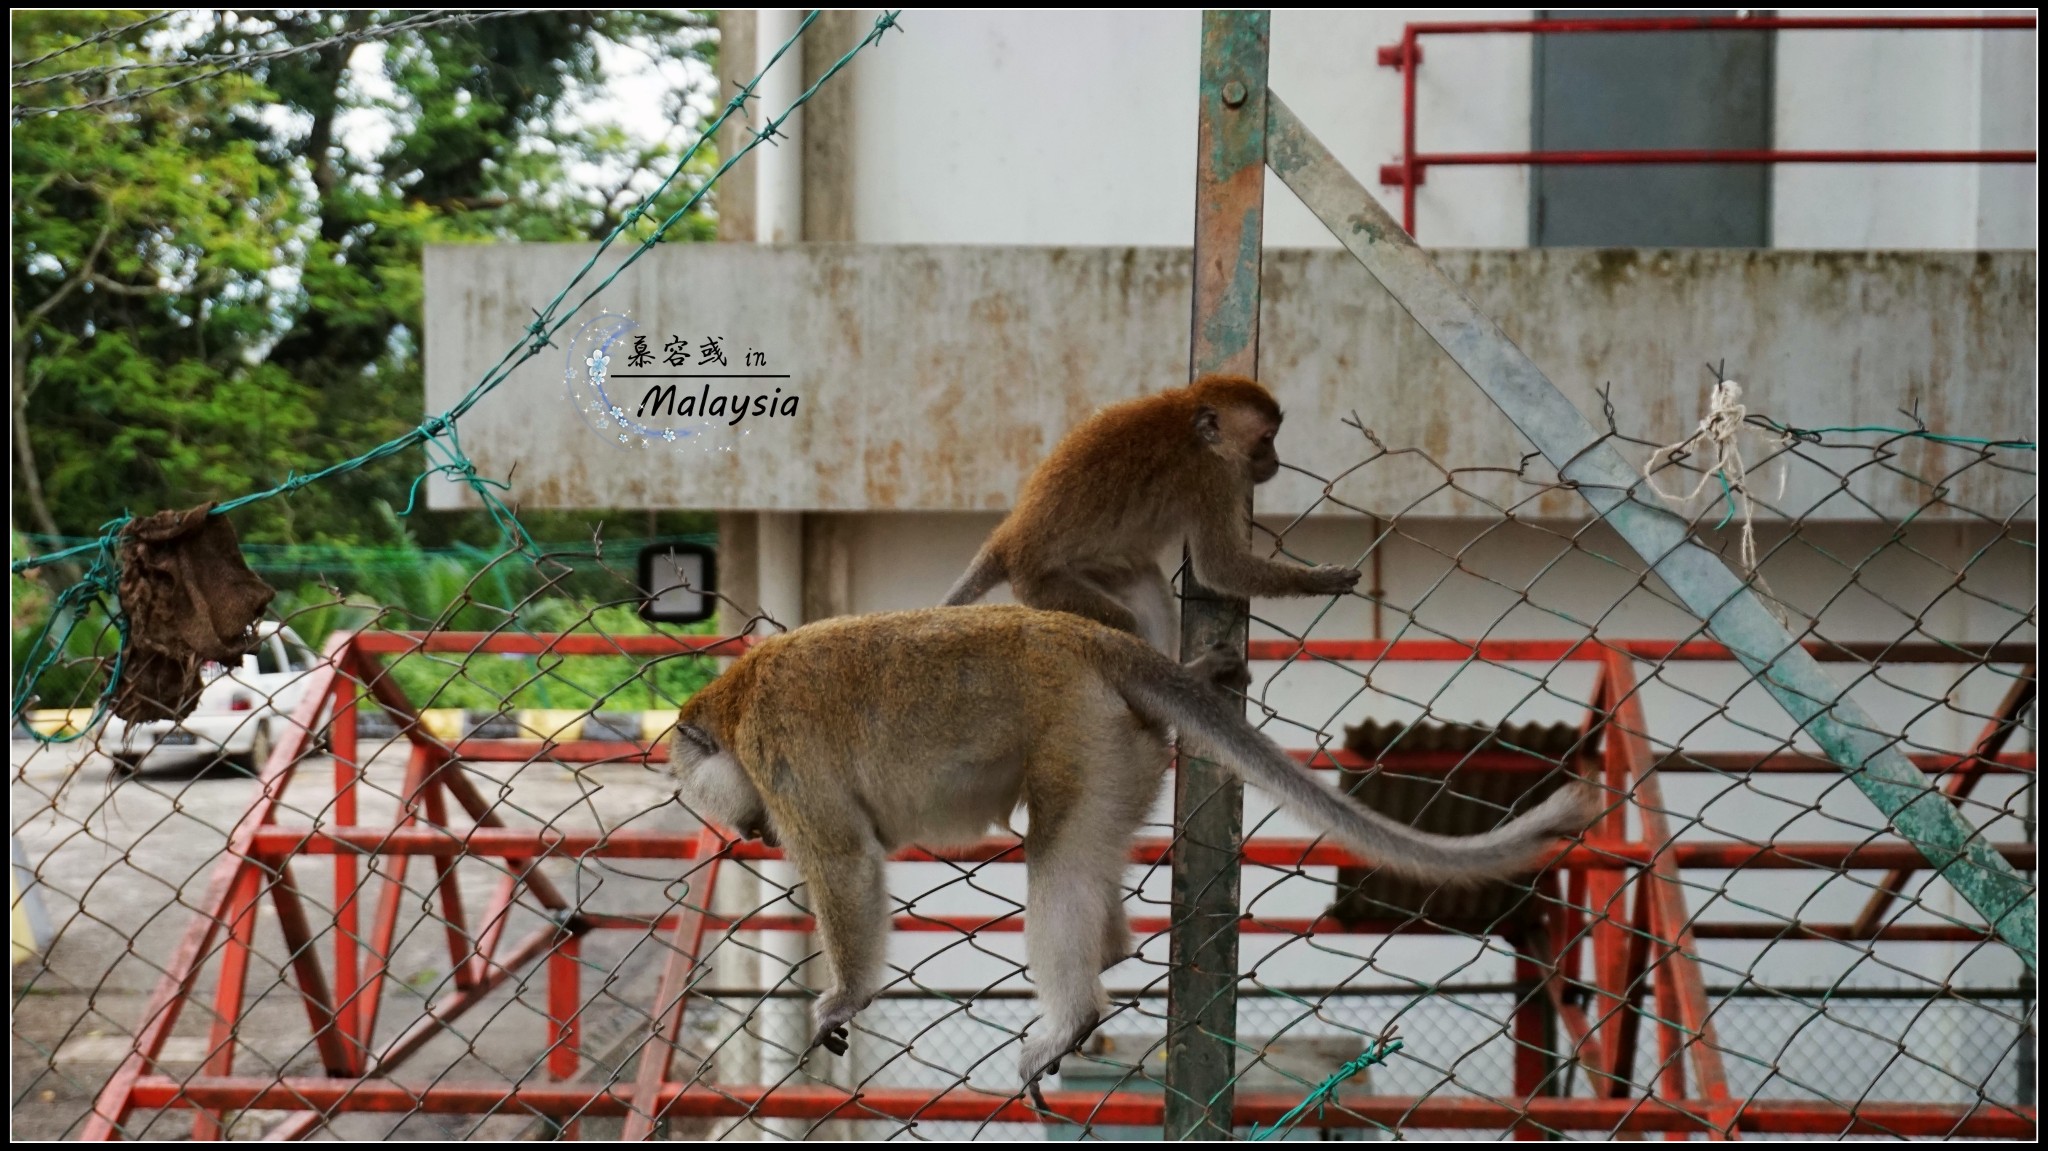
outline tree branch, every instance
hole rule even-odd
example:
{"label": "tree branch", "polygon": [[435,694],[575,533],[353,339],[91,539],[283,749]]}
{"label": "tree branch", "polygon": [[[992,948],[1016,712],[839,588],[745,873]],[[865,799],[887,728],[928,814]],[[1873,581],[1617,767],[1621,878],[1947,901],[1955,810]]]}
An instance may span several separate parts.
{"label": "tree branch", "polygon": [[[81,262],[78,272],[29,313],[25,324],[10,326],[13,332],[17,358],[25,363],[26,355],[22,345],[29,328],[39,322],[71,293],[93,277],[95,264],[110,238],[114,225],[110,222],[105,225]],[[13,305],[10,301],[10,320],[13,321]]]}
{"label": "tree branch", "polygon": [[[10,327],[15,333],[12,388],[13,449],[26,501],[37,530],[45,535],[53,538],[61,535],[47,505],[31,440],[27,415],[28,390],[24,384],[27,368],[25,330],[16,324],[15,309],[10,298]],[[53,566],[59,578],[68,583],[78,579],[77,571],[69,565],[60,563]]]}
{"label": "tree branch", "polygon": [[95,273],[89,279],[96,289],[131,297],[157,297],[173,294],[157,285],[129,285]]}
{"label": "tree branch", "polygon": [[[30,513],[38,532],[52,538],[62,535],[48,507],[31,438],[27,408],[31,389],[28,382],[31,338],[34,327],[80,286],[96,278],[95,265],[111,237],[115,226],[109,221],[101,231],[81,261],[77,272],[28,313],[25,321],[18,320],[12,293],[10,297],[11,363],[11,422],[13,426],[13,453]],[[76,570],[67,564],[54,565],[60,577],[68,582],[78,578]]]}

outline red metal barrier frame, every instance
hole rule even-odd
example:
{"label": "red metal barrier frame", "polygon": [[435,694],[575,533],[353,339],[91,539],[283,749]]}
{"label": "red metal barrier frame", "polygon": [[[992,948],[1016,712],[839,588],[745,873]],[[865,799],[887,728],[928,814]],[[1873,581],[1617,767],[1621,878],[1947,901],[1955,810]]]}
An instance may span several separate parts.
{"label": "red metal barrier frame", "polygon": [[[136,1106],[387,1113],[489,1114],[506,1110],[558,1117],[627,1115],[636,1105],[623,1085],[510,1085],[443,1081],[427,1086],[296,1077],[284,1079],[150,1076],[136,1084]],[[1552,1130],[1702,1133],[1713,1129],[1709,1105],[1690,1099],[1654,1108],[1632,1099],[1537,1098],[1520,1105],[1481,1098],[1342,1095],[1331,1099],[1315,1122],[1326,1127],[1502,1128],[1524,1119]],[[939,1093],[913,1088],[870,1088],[854,1093],[827,1086],[698,1087],[669,1082],[660,1091],[660,1107],[670,1116],[1039,1123],[1044,1117],[1020,1098],[958,1088]],[[1735,1115],[1735,1127],[1743,1132],[1826,1135],[1948,1136],[2026,1139],[2035,1133],[2034,1107],[2007,1109],[1989,1105],[1863,1103],[1851,1109],[1824,1101],[1750,1101]],[[1106,1097],[1084,1092],[1047,1091],[1047,1110],[1072,1122],[1111,1126],[1158,1126],[1163,1116],[1163,1099],[1155,1094],[1121,1093]],[[1235,1122],[1273,1123],[1301,1101],[1292,1093],[1240,1093]]]}
{"label": "red metal barrier frame", "polygon": [[[297,1112],[269,1135],[303,1137],[331,1115],[349,1111],[486,1113],[509,1106],[570,1121],[584,1115],[626,1115],[636,1135],[662,1117],[1042,1120],[1019,1100],[962,1089],[843,1092],[820,1086],[691,1086],[670,1079],[667,1042],[650,1042],[633,1085],[435,1083],[417,1088],[378,1081],[485,996],[536,963],[546,972],[549,1077],[562,1081],[578,1067],[577,938],[590,930],[671,931],[674,949],[650,1015],[677,1034],[706,931],[812,930],[807,915],[721,917],[709,913],[711,873],[721,860],[780,859],[779,851],[718,833],[584,832],[508,827],[464,772],[464,759],[644,760],[652,749],[633,743],[434,739],[376,657],[417,652],[662,656],[740,650],[744,639],[632,637],[369,633],[337,637],[284,737],[137,1029],[134,1048],[100,1094],[85,1137],[114,1138],[136,1108],[193,1108],[195,1136],[218,1138],[227,1109],[262,1108]],[[1749,843],[1673,841],[1658,795],[1657,773],[1675,768],[1831,772],[1832,766],[1796,754],[1700,753],[1657,761],[1646,737],[1633,660],[1725,660],[1718,644],[1680,643],[1255,641],[1255,660],[1600,662],[1583,730],[1606,785],[1624,799],[1585,842],[1562,848],[1540,881],[1561,910],[1522,948],[1524,973],[1538,990],[1517,1006],[1518,1066],[1514,1099],[1341,1097],[1326,1106],[1323,1124],[1616,1132],[2021,1136],[2034,1134],[2035,1109],[1936,1105],[1737,1100],[1727,1086],[1696,953],[1697,939],[1984,940],[1976,924],[1889,924],[1867,913],[1854,924],[1690,924],[1677,878],[1680,868],[1912,868],[1920,858],[1903,842]],[[324,704],[348,721],[363,689],[397,719],[411,745],[398,815],[391,826],[357,826],[335,806],[335,822],[316,827],[278,824],[274,816]],[[270,1080],[231,1074],[256,926],[251,911],[266,889],[275,903],[314,1041],[334,1078]],[[372,1057],[402,878],[412,855],[432,860],[456,986]],[[691,908],[648,916],[579,914],[537,867],[557,855],[704,860]],[[338,928],[336,972],[355,962],[359,978],[330,991],[290,866],[292,856],[392,857],[366,939]],[[226,926],[208,1057],[199,1075],[183,1079],[151,1071],[221,927]],[[1550,1098],[1534,1038],[1538,1011],[1556,1011],[1600,1098]],[[1048,1093],[1053,1113],[1096,1124],[1158,1124],[1157,1095]],[[2031,667],[2031,648],[2013,644],[1978,652],[1926,645],[1827,645],[1821,658],[1939,662],[1989,658]],[[1996,771],[2032,774],[2033,755],[2000,755],[1995,720],[1969,756],[1923,755],[1922,767],[1958,782]],[[1246,863],[1289,869],[1365,862],[1320,841],[1258,837],[1242,845]],[[1355,923],[1246,915],[1241,931],[1302,936],[1442,930],[1426,922]],[[502,859],[506,880],[474,930],[453,886],[455,860]],[[1458,757],[1429,753],[1383,757],[1386,769],[1440,774],[1460,767],[1554,769],[1553,762],[1507,752]],[[522,885],[561,919],[509,947],[498,940],[511,898]],[[897,931],[1020,931],[1020,916],[898,916]],[[1021,843],[994,840],[941,854],[906,850],[898,859],[1023,863]],[[1660,1065],[1648,1097],[1629,1096],[1630,1067],[1644,1026],[1656,1030]],[[341,790],[364,782],[352,721],[332,733]],[[1235,1122],[1270,1122],[1299,1100],[1241,1093]],[[1134,844],[1135,862],[1165,859],[1168,840]],[[1344,754],[1297,752],[1303,762],[1363,766]],[[1138,917],[1132,927],[1147,936],[1168,929],[1165,917]],[[2031,844],[2002,849],[2019,867],[2035,866]],[[451,795],[474,823],[461,830],[447,824]],[[1642,837],[1629,836],[1625,804],[1637,807]],[[366,893],[351,881],[343,909]],[[1564,994],[1573,985],[1589,993],[1581,1005]]]}
{"label": "red metal barrier frame", "polygon": [[326,645],[327,660],[311,673],[314,679],[260,775],[258,797],[230,834],[227,847],[190,924],[172,956],[142,1015],[132,1050],[102,1089],[83,1133],[84,1140],[111,1140],[132,1109],[134,1088],[146,1064],[153,1063],[160,1054],[190,993],[218,928],[233,921],[230,910],[235,890],[242,885],[244,873],[256,867],[249,845],[259,827],[270,822],[337,676],[336,660],[347,650],[348,636],[337,634]]}

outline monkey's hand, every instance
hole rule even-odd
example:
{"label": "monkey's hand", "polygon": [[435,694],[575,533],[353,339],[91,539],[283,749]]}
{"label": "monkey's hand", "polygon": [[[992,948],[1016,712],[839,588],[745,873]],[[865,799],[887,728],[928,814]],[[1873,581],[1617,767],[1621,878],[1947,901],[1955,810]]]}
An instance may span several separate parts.
{"label": "monkey's hand", "polygon": [[1332,595],[1350,593],[1362,578],[1360,569],[1343,567],[1336,565],[1318,565],[1308,569],[1303,578],[1304,595]]}

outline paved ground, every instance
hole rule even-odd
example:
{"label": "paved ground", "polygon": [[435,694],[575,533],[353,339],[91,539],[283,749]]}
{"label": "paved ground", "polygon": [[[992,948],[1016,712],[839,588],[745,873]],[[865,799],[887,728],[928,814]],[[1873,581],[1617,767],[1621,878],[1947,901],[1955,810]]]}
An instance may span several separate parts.
{"label": "paved ground", "polygon": [[[223,853],[229,831],[256,796],[256,780],[231,766],[147,771],[138,778],[118,778],[102,756],[15,740],[11,745],[10,824],[41,884],[40,896],[56,937],[47,954],[13,967],[14,1138],[75,1138],[99,1089],[128,1051],[128,1037]],[[663,776],[633,763],[582,768],[539,763],[474,765],[479,785],[511,825],[685,831],[694,821],[671,801]],[[545,1082],[545,965],[534,965],[471,1011],[392,1075],[401,1081]],[[321,1074],[271,902],[262,902],[234,1071],[241,1075]],[[448,988],[451,959],[434,892],[435,867],[424,858],[411,862],[399,901],[398,938],[375,1039],[387,1043]],[[611,981],[586,1016],[593,1052],[644,1019],[666,948],[642,931],[606,931],[587,936],[583,945],[584,993]],[[621,860],[623,866],[551,860],[546,874],[585,910],[642,915],[665,913],[684,892],[681,861]],[[509,1138],[532,1125],[523,1117],[365,1116],[340,1120],[332,1134],[360,1138]],[[168,1074],[191,1073],[208,1057],[216,962],[206,966],[161,1061]],[[330,978],[334,970],[336,893],[332,860],[307,856],[293,864]],[[326,820],[335,790],[330,759],[305,760],[284,799],[279,822],[303,825]],[[400,747],[373,758],[360,804],[363,823],[390,823],[406,759]],[[499,864],[470,859],[456,869],[473,928],[502,880]],[[130,1133],[145,1138],[187,1138],[189,1111],[139,1118]],[[543,924],[538,904],[524,898],[510,917],[505,936],[514,941]],[[366,935],[389,866],[380,860],[361,912]],[[279,1116],[249,1113],[230,1129],[235,1137],[255,1137]]]}

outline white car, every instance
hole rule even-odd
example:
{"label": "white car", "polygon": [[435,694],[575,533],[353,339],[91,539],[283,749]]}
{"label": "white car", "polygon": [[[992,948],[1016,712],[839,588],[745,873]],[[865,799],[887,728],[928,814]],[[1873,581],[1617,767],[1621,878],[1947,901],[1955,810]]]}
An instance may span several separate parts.
{"label": "white car", "polygon": [[120,769],[129,771],[201,760],[233,759],[260,771],[310,685],[312,670],[322,662],[290,628],[268,620],[257,623],[258,644],[237,669],[212,665],[195,710],[181,721],[126,722],[109,716],[100,735],[100,748]]}

